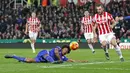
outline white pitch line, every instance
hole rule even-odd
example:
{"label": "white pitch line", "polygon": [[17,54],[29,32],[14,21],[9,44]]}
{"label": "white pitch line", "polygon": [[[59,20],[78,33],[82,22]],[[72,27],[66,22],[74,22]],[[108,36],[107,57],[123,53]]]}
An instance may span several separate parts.
{"label": "white pitch line", "polygon": [[[78,66],[83,65],[81,66],[85,65],[96,64],[105,64],[109,63],[107,64],[112,63],[119,63],[119,61],[112,61],[108,62],[98,62],[86,63],[79,63],[67,64],[63,65],[61,64],[49,66],[39,66],[37,67],[44,68],[60,68],[67,67]],[[124,61],[126,62],[130,62],[130,61]],[[126,70],[130,70],[130,69],[126,69]],[[117,69],[119,69],[118,67]],[[106,67],[106,69],[107,69],[107,68]],[[110,69],[110,68],[109,67],[109,69]],[[111,67],[111,69],[112,69],[112,68]],[[116,69],[116,68],[115,67],[115,69]],[[124,69],[123,68],[123,70],[124,70]]]}
{"label": "white pitch line", "polygon": [[130,69],[126,68],[125,69],[123,68],[91,68],[81,67],[81,69],[85,69],[92,70],[130,70]]}
{"label": "white pitch line", "polygon": [[66,67],[70,66],[68,67],[73,66],[85,65],[92,64],[98,64],[111,63],[116,63],[113,61],[109,62],[99,62],[87,63],[81,63],[75,64],[77,63],[71,64],[60,65],[58,64],[59,65],[46,66],[40,66],[40,68],[57,68]]}

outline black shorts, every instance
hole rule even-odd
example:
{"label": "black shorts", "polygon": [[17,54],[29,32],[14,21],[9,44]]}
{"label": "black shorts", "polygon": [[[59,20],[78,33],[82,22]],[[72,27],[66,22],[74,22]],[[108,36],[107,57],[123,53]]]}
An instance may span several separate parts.
{"label": "black shorts", "polygon": [[121,38],[120,33],[121,32],[115,32],[115,35],[116,39],[120,39]]}

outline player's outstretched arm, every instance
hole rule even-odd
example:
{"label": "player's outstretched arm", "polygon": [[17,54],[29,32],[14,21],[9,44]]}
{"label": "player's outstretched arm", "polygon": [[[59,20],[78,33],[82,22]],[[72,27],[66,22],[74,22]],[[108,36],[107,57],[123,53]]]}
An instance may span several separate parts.
{"label": "player's outstretched arm", "polygon": [[68,59],[67,62],[78,62],[85,63],[89,61],[87,60],[78,60]]}
{"label": "player's outstretched arm", "polygon": [[36,63],[35,59],[31,58],[26,58],[25,62],[28,63]]}

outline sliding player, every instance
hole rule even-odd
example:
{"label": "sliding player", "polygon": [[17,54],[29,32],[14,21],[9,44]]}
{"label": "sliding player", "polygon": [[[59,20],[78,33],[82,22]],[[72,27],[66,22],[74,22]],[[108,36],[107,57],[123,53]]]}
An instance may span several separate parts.
{"label": "sliding player", "polygon": [[45,63],[49,63],[47,62],[52,63],[56,64],[55,63],[59,64],[65,62],[63,61],[70,62],[87,62],[89,61],[84,61],[76,60],[68,59],[65,55],[70,53],[71,50],[69,46],[67,45],[63,45],[62,47],[58,46],[56,46],[56,47],[51,49],[50,51],[46,50],[41,50],[35,58],[29,58],[21,57],[14,55],[5,55],[5,58],[12,58],[17,60],[21,62],[32,63],[43,63],[41,62]]}

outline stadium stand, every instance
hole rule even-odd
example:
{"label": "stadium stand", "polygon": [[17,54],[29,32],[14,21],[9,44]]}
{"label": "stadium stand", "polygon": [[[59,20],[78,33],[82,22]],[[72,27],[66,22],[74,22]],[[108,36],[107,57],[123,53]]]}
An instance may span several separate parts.
{"label": "stadium stand", "polygon": [[[39,6],[35,6],[38,5],[34,3],[34,6],[31,6],[31,8],[27,7],[26,3],[24,6],[20,5],[15,8],[12,6],[14,5],[12,2],[12,5],[8,6],[9,0],[1,0],[0,5],[0,39],[24,39],[28,37],[24,34],[25,30],[26,19],[30,16],[30,12],[35,11],[37,12],[37,15],[41,22],[41,24],[42,26],[38,36],[39,39],[46,38],[79,38],[80,34],[80,22],[82,15],[83,17],[83,13],[85,10],[89,10],[92,14],[93,15],[95,10],[93,8],[93,2],[87,2],[85,5],[81,6],[78,5],[73,2],[71,2],[67,3],[66,7],[58,6],[44,6],[46,7]],[[129,0],[123,1],[111,0],[105,7],[106,11],[110,12],[112,14],[114,18],[117,16],[124,16],[122,17],[129,16],[130,14],[130,2]],[[129,37],[130,39],[130,32],[129,34],[130,28],[130,20],[123,20],[121,25],[125,30],[125,31],[124,35],[121,36],[127,38]]]}

